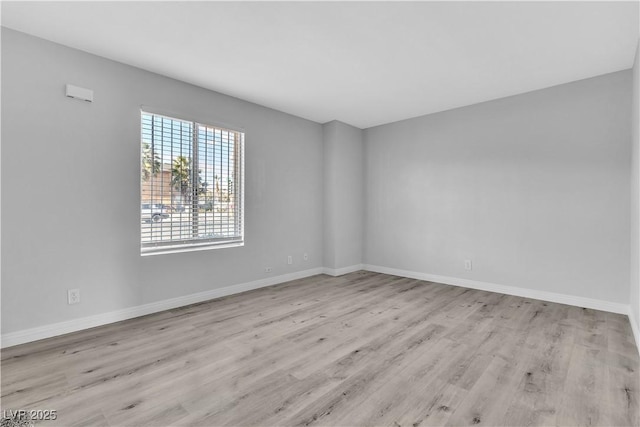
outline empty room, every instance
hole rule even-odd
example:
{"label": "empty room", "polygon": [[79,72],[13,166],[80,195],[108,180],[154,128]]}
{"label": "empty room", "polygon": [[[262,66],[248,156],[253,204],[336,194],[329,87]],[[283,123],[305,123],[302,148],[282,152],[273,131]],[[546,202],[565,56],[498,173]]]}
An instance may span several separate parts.
{"label": "empty room", "polygon": [[395,2],[1,1],[1,335],[0,426],[15,426],[345,426],[423,427],[428,426],[640,426],[640,100],[639,2],[461,2]]}

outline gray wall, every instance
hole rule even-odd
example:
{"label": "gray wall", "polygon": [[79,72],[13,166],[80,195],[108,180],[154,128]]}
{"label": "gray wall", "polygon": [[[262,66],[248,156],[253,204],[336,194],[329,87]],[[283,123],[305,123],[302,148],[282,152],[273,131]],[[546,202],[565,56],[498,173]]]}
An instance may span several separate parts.
{"label": "gray wall", "polygon": [[[273,276],[322,266],[322,191],[322,125],[12,31],[2,29],[2,332],[5,333],[264,278],[264,266],[273,266]],[[244,247],[145,257],[140,257],[139,186],[140,105],[155,107],[199,120],[244,128],[246,135],[246,242]],[[64,97],[66,82],[95,90],[95,102],[91,104]],[[81,304],[70,306],[66,304],[66,289],[81,288]],[[286,265],[287,254],[294,256],[294,265]],[[303,252],[309,253],[309,262],[302,261]]]}
{"label": "gray wall", "polygon": [[[631,264],[630,297],[631,313],[635,321],[636,326],[640,326],[640,287],[640,211],[639,207],[640,187],[640,111],[639,107],[640,89],[640,42],[636,51],[635,61],[633,66],[632,113],[631,125],[632,129],[631,184]],[[640,331],[637,331],[636,342],[640,348]]]}
{"label": "gray wall", "polygon": [[[629,122],[632,75],[628,70],[516,96],[372,128],[365,130],[366,245],[365,264],[533,289],[627,304],[629,300],[630,166]],[[464,259],[473,259],[473,271],[464,271]]]}
{"label": "gray wall", "polygon": [[364,186],[363,155],[363,134],[362,130],[338,121],[333,121],[323,125],[324,171],[324,266],[333,269],[338,269],[362,264],[363,242]]}

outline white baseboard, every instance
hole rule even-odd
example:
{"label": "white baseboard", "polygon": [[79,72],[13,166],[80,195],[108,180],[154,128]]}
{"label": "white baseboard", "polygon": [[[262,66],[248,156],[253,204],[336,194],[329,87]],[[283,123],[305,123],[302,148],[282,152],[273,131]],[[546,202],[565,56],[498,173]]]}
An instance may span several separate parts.
{"label": "white baseboard", "polygon": [[629,312],[629,305],[557,293],[529,289],[472,280],[410,271],[366,264],[362,266],[364,270],[440,283],[493,292],[522,297],[558,303],[604,311],[627,315]]}
{"label": "white baseboard", "polygon": [[335,269],[324,267],[323,269],[323,273],[332,276],[339,276],[357,271],[364,269],[362,264],[355,264],[357,265],[353,265],[337,269]]}
{"label": "white baseboard", "polygon": [[91,328],[196,303],[303,278],[323,273],[333,276],[338,276],[360,270],[364,270],[470,288],[577,306],[628,315],[636,342],[640,353],[640,330],[639,325],[628,305],[575,296],[495,284],[491,283],[436,275],[365,264],[360,264],[337,269],[324,268],[320,267],[211,290],[128,308],[86,317],[4,334],[0,337],[0,349]]}
{"label": "white baseboard", "polygon": [[253,281],[174,298],[100,314],[4,334],[0,338],[0,347],[4,348],[91,328],[175,308],[243,292],[303,278],[323,273],[323,267],[316,268]]}
{"label": "white baseboard", "polygon": [[634,314],[630,306],[629,309],[628,315],[632,330],[637,349],[640,355],[640,327],[639,322],[638,324],[639,319],[636,319]]}

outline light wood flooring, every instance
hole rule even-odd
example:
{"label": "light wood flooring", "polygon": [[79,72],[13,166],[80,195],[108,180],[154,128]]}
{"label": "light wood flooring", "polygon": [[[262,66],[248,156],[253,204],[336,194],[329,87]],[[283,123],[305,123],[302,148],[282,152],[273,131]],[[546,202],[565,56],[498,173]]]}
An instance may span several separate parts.
{"label": "light wood flooring", "polygon": [[447,425],[510,426],[637,426],[639,422],[639,359],[627,318],[622,315],[369,272],[358,272],[335,278],[321,275],[50,339],[2,350],[1,409],[57,409],[58,420],[37,423],[43,426],[431,426]]}

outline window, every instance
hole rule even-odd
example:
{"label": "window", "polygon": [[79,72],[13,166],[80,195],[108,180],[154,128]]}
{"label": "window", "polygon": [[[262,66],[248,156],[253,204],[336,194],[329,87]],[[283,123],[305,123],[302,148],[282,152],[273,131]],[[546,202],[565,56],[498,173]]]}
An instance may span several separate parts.
{"label": "window", "polygon": [[140,207],[141,229],[141,250],[143,254],[157,253],[195,248],[243,243],[243,150],[244,134],[236,131],[150,113],[141,112],[141,202]]}

